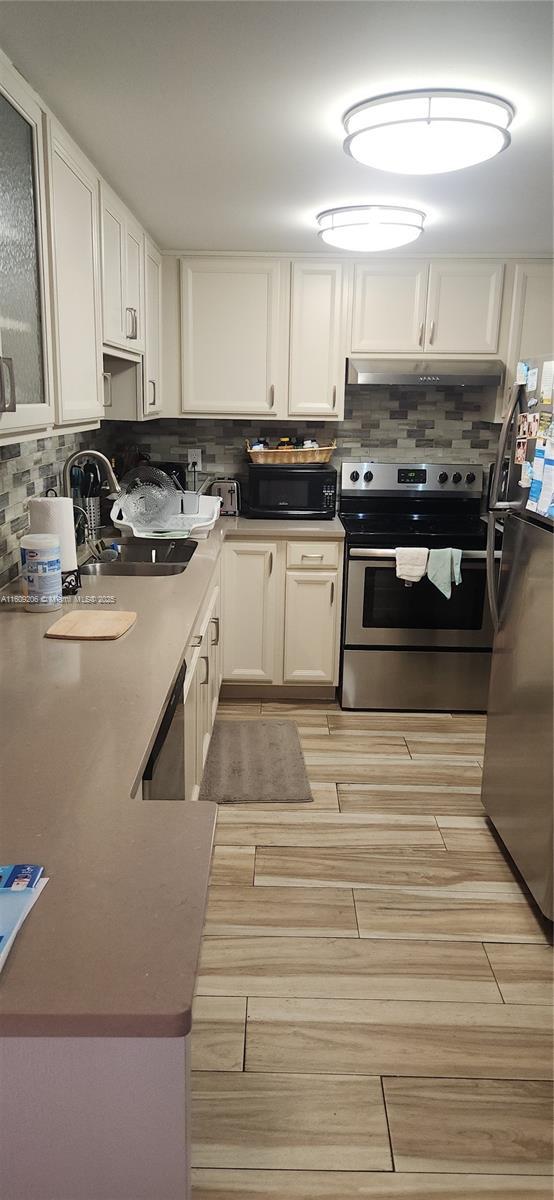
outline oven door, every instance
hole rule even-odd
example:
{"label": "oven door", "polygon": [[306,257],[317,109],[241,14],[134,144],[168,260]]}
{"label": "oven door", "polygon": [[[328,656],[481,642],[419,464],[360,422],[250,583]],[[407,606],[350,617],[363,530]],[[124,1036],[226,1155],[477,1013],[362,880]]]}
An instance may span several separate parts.
{"label": "oven door", "polygon": [[348,561],[345,630],[344,644],[351,647],[376,646],[395,647],[399,646],[444,648],[488,648],[492,646],[493,632],[486,587],[486,551],[466,551],[462,557],[462,583],[453,587],[450,601],[425,577],[418,584],[408,585],[396,577],[396,562],[394,550],[378,550],[351,548]]}

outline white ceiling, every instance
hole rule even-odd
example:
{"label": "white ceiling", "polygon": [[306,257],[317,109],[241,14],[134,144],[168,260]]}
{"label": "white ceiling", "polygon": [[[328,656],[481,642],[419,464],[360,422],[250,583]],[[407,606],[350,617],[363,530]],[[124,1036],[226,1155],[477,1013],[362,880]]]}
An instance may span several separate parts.
{"label": "white ceiling", "polygon": [[[546,253],[552,246],[552,6],[549,0],[358,0],[218,1],[61,0],[0,2],[0,44],[164,249],[328,252],[313,230],[315,213],[333,205],[379,201],[412,204],[430,214],[416,253]],[[471,87],[504,95],[516,105],[511,147],[496,159],[460,172],[434,177],[390,176],[361,165],[343,154],[341,116],[348,105],[375,93],[424,86]]]}

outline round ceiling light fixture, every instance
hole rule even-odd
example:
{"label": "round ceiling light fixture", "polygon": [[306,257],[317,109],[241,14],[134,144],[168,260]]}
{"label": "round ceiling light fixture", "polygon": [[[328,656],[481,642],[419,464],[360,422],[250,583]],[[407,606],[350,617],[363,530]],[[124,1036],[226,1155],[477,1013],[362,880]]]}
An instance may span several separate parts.
{"label": "round ceiling light fixture", "polygon": [[492,158],[506,148],[511,140],[508,130],[514,115],[514,107],[507,101],[491,94],[461,90],[428,89],[387,94],[369,99],[350,108],[344,116],[343,123],[347,136],[344,143],[345,152],[362,163],[384,171],[412,175],[437,174],[458,170]]}
{"label": "round ceiling light fixture", "polygon": [[327,244],[346,250],[356,252],[368,252],[386,250],[413,242],[421,235],[426,214],[417,209],[377,204],[344,207],[326,210],[318,214],[317,221],[319,226],[318,235]]}

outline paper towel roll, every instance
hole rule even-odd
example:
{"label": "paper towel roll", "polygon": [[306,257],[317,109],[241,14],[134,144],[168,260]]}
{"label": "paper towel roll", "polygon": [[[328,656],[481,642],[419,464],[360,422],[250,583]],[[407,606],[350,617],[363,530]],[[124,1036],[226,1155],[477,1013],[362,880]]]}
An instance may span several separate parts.
{"label": "paper towel roll", "polygon": [[61,497],[41,497],[29,499],[30,529],[31,533],[50,533],[55,534],[59,537],[61,557],[61,565],[62,573],[75,570],[77,566],[76,544],[74,524],[73,502],[71,498]]}

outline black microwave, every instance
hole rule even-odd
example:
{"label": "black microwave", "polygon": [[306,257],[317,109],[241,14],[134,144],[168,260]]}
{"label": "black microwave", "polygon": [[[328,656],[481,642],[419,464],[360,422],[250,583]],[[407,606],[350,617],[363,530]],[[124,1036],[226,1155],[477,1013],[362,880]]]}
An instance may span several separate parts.
{"label": "black microwave", "polygon": [[258,465],[250,464],[248,470],[247,492],[243,515],[253,518],[334,519],[336,507],[337,473],[334,468],[324,465]]}

